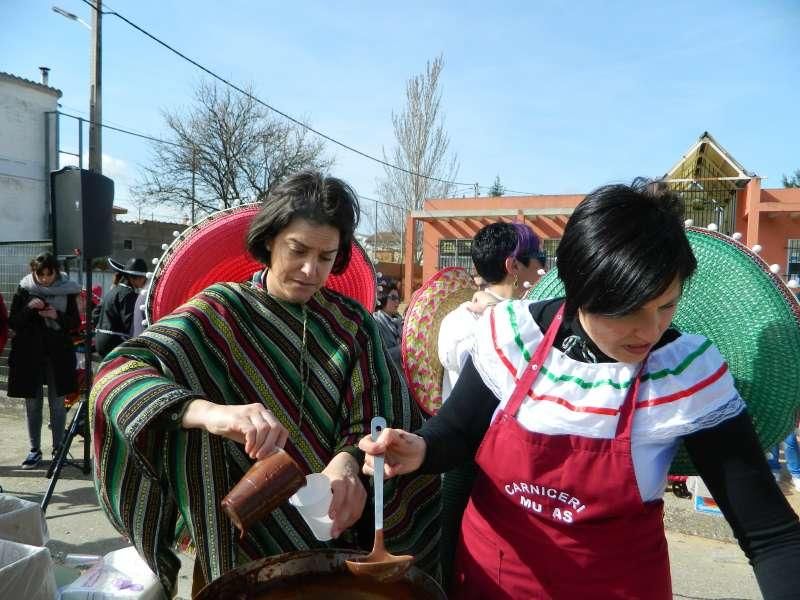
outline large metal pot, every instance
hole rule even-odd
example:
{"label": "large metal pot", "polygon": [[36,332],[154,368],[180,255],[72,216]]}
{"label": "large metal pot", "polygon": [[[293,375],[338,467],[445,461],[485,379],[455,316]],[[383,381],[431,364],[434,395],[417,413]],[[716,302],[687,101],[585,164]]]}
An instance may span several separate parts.
{"label": "large metal pot", "polygon": [[[348,590],[342,588],[342,581],[346,587],[345,574],[354,580],[355,576],[349,575],[344,564],[346,560],[365,555],[363,551],[322,549],[283,554],[254,561],[226,573],[202,589],[194,600],[254,600],[267,597],[271,590],[282,598],[303,597],[299,591],[297,597],[291,594],[293,585],[311,581],[324,581],[322,577],[314,579],[313,575],[332,576],[340,573],[336,588],[328,590],[331,598],[348,598]],[[412,566],[399,584],[374,584],[375,598],[409,597],[420,600],[446,600],[446,595],[436,581],[418,568]],[[358,594],[354,591],[351,597]],[[412,595],[408,597],[409,589]]]}

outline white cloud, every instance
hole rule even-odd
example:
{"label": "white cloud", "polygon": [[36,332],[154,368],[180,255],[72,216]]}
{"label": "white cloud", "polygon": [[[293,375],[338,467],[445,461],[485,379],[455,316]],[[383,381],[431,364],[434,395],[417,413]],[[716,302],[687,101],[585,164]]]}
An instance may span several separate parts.
{"label": "white cloud", "polygon": [[[129,201],[131,197],[130,188],[132,181],[132,175],[129,162],[104,153],[102,155],[102,166],[103,174],[114,181],[115,195],[115,199],[114,204],[118,206],[124,206],[130,210],[133,208]],[[78,166],[78,158],[70,154],[63,154],[61,161],[63,166]],[[84,169],[88,167],[88,153],[84,153],[83,160]]]}

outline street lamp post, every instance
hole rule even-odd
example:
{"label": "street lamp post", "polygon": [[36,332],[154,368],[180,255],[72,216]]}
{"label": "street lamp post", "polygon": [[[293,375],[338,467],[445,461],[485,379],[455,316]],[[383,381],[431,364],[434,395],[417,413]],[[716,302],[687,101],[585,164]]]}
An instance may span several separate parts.
{"label": "street lamp post", "polygon": [[90,85],[89,108],[89,156],[88,163],[89,169],[98,173],[102,173],[102,130],[101,126],[102,116],[101,86],[102,76],[102,0],[95,0],[92,15],[92,25],[88,24],[76,15],[56,6],[51,7],[53,11],[71,20],[78,22],[92,32],[90,52]]}
{"label": "street lamp post", "polygon": [[[79,430],[83,433],[84,450],[83,473],[90,473],[90,440],[88,424],[88,402],[92,379],[92,331],[91,316],[93,307],[91,278],[92,272],[92,256],[81,256],[84,268],[86,301],[85,308],[86,323],[84,336],[85,380],[80,401],[61,448],[51,464],[47,474],[51,479],[41,503],[42,512],[46,511],[59,477],[61,469],[66,462],[72,440]],[[101,53],[102,0],[95,0],[91,27],[75,15],[53,5],[54,12],[78,22],[91,29],[91,36],[89,132],[89,170],[102,174],[101,125],[102,118],[101,99],[101,72],[102,68]]]}
{"label": "street lamp post", "polygon": [[102,0],[95,0],[95,8],[92,12],[92,31],[90,85],[90,114],[89,137],[89,170],[102,174],[102,137],[101,133],[102,111],[101,93],[102,73],[102,55],[101,51],[102,37]]}

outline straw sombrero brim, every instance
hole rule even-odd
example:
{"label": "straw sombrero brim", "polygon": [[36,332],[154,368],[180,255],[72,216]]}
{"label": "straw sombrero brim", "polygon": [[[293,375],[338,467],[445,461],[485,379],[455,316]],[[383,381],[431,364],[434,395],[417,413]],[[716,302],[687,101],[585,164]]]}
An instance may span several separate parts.
{"label": "straw sombrero brim", "polygon": [[[759,256],[737,241],[718,233],[697,228],[687,228],[687,235],[698,263],[697,270],[685,286],[673,323],[680,331],[704,335],[716,345],[726,360],[739,392],[747,404],[762,445],[765,449],[775,446],[796,425],[800,395],[800,304],[786,285]],[[545,275],[526,296],[534,301],[564,296],[564,287],[553,269]],[[672,464],[671,472],[684,475],[695,474],[695,469],[682,447]]]}
{"label": "straw sombrero brim", "polygon": [[438,356],[438,339],[441,322],[446,315],[464,302],[469,301],[477,289],[467,271],[459,267],[448,267],[436,273],[423,284],[414,294],[405,312],[401,340],[401,350],[404,371],[413,397],[423,411],[430,416],[436,414],[442,403],[442,391],[443,369]]}
{"label": "straw sombrero brim", "polygon": [[[170,313],[207,287],[215,283],[249,281],[254,272],[264,269],[264,265],[253,258],[247,251],[245,239],[250,223],[261,207],[261,203],[241,206],[217,212],[188,228],[180,234],[163,254],[156,266],[146,302],[146,316],[149,324]],[[370,313],[374,309],[376,289],[375,271],[363,248],[354,240],[349,265],[342,274],[328,276],[325,287],[359,301]]]}

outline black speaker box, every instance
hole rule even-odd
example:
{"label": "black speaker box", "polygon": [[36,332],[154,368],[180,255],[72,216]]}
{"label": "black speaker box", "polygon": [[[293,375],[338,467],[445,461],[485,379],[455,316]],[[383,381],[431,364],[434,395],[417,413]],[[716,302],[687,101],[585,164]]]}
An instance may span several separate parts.
{"label": "black speaker box", "polygon": [[112,254],[112,237],[114,182],[109,178],[92,171],[70,167],[66,167],[50,173],[53,242],[56,256],[81,256],[85,258],[92,258],[108,256]]}

